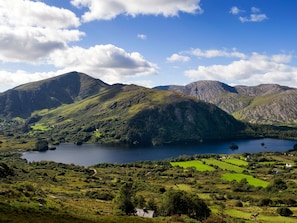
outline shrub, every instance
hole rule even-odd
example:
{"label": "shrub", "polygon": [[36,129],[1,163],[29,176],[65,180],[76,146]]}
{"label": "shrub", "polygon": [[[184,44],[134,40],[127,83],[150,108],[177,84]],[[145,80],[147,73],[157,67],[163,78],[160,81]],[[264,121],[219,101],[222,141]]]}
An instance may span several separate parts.
{"label": "shrub", "polygon": [[264,198],[260,200],[258,205],[261,206],[268,206],[272,204],[272,200],[268,198]]}
{"label": "shrub", "polygon": [[287,207],[281,207],[277,209],[277,213],[282,216],[289,216],[293,215],[293,212]]}

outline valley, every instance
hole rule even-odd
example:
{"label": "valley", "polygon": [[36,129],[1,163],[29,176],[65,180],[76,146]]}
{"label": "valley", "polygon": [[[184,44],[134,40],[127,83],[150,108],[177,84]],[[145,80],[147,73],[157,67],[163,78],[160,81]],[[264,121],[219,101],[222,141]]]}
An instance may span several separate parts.
{"label": "valley", "polygon": [[[296,144],[286,152],[245,152],[241,154],[197,154],[173,158],[121,163],[122,164],[103,162],[88,167],[51,161],[28,161],[21,158],[21,152],[53,150],[62,143],[68,143],[76,145],[91,144],[113,145],[136,149],[142,146],[151,147],[181,145],[244,139],[268,138],[297,140],[297,132],[295,114],[295,89],[274,85],[266,85],[254,87],[232,87],[216,82],[202,82],[206,93],[198,97],[198,92],[203,91],[199,83],[190,88],[188,94],[181,86],[167,87],[160,89],[152,89],[134,85],[115,84],[109,85],[80,72],[71,72],[52,78],[19,86],[0,94],[0,222],[90,222],[219,222],[295,222],[297,213],[296,176]],[[148,209],[155,214],[155,218],[146,218],[135,216],[135,208],[145,213]],[[282,95],[286,95],[285,101]]]}
{"label": "valley", "polygon": [[[215,155],[205,154],[190,156],[181,156],[175,159],[159,161],[148,161],[120,164],[103,163],[88,167],[44,161],[29,163],[20,158],[19,154],[9,152],[1,153],[0,170],[1,178],[0,189],[1,205],[0,222],[35,222],[38,218],[38,222],[170,222],[254,222],[255,218],[259,222],[295,222],[297,213],[296,176],[296,160],[297,152],[292,149],[288,152],[276,153],[268,152],[231,155],[219,154]],[[207,206],[211,212],[209,217],[201,216],[196,219],[192,216],[175,207],[176,212],[170,212],[164,208],[168,194],[176,194],[178,200],[178,194],[185,196],[198,196]],[[135,208],[147,208],[156,212],[156,218],[143,218],[124,214],[119,205],[119,194],[125,186],[131,185],[129,200]],[[280,210],[288,210],[292,212],[286,216]]]}

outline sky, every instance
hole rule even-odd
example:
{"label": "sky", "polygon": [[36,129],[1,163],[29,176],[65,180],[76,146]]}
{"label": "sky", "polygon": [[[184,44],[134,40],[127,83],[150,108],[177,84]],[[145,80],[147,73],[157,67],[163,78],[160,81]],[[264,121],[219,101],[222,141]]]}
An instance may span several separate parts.
{"label": "sky", "polygon": [[0,0],[0,93],[22,84],[52,77],[72,71],[82,72],[110,84],[118,83],[133,84],[149,87],[164,85],[184,85],[201,80],[216,80],[231,85],[244,85],[253,86],[265,83],[274,83],[293,87],[297,87],[297,1],[293,0],[38,0]]}

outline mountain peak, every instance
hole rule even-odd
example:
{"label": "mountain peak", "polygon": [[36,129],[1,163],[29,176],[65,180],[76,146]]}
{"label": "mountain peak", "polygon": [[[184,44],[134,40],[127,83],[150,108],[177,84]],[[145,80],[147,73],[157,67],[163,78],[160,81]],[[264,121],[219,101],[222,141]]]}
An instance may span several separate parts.
{"label": "mountain peak", "polygon": [[86,98],[100,92],[100,91],[109,85],[98,79],[93,78],[83,73],[75,72],[70,72],[55,77],[22,85],[0,94],[0,106],[1,114],[5,117],[29,117],[33,111],[37,110],[53,108],[65,104],[73,103],[74,101]]}
{"label": "mountain peak", "polygon": [[164,86],[161,88],[176,91],[195,97],[199,99],[216,105],[230,114],[234,115],[239,119],[255,123],[276,124],[274,123],[282,124],[286,123],[293,124],[297,124],[297,110],[296,106],[297,101],[296,97],[297,93],[297,89],[279,85],[277,84],[262,84],[255,86],[249,86],[239,85],[234,87],[218,81],[206,80],[200,80],[202,81],[193,82],[185,86],[178,86],[178,89],[174,86]]}

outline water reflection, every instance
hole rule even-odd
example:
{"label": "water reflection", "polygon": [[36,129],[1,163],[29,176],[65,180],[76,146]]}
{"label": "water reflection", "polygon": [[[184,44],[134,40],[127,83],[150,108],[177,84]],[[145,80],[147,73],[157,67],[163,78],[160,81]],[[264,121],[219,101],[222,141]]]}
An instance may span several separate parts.
{"label": "water reflection", "polygon": [[[58,146],[56,150],[53,151],[49,150],[45,152],[27,152],[23,154],[23,157],[29,161],[38,161],[45,160],[71,164],[70,163],[79,165],[88,166],[100,163],[125,163],[146,160],[160,160],[177,157],[181,155],[189,155],[210,153],[219,154],[227,154],[236,153],[238,154],[246,152],[250,153],[268,151],[276,152],[277,151],[283,151],[292,149],[296,141],[272,139],[266,138],[264,139],[242,140],[211,143],[200,143],[195,145],[169,146],[147,147],[130,148],[124,147],[115,147],[93,144],[86,144],[79,146],[71,144],[62,144]],[[230,150],[230,144],[234,144],[238,145],[238,150]]]}

